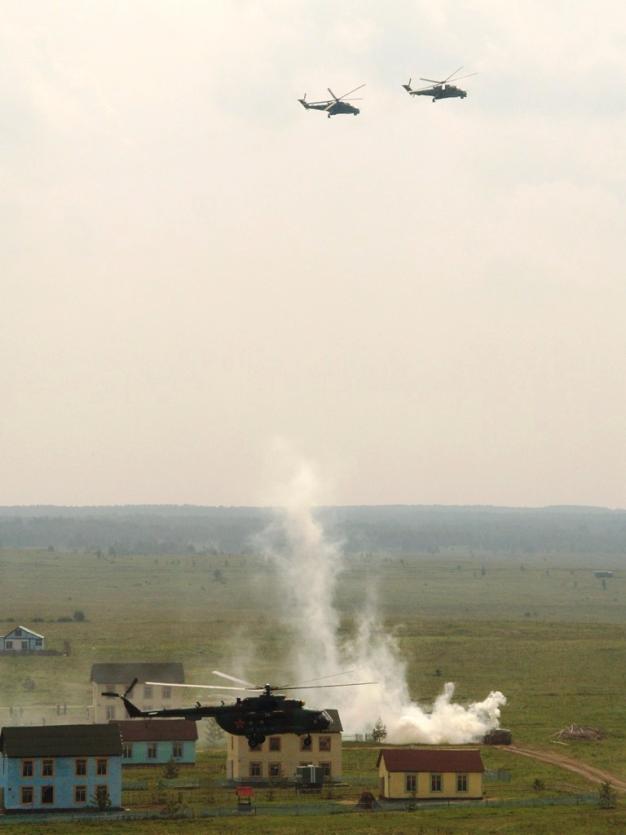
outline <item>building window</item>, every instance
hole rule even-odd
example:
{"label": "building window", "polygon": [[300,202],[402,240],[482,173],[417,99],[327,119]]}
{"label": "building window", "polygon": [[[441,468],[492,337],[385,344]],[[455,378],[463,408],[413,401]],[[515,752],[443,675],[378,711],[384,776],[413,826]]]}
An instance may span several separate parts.
{"label": "building window", "polygon": [[21,789],[21,803],[24,805],[28,805],[33,803],[33,787],[29,786],[23,786]]}
{"label": "building window", "polygon": [[183,754],[183,744],[180,742],[174,742],[172,745],[172,756],[175,758],[182,758]]}
{"label": "building window", "polygon": [[431,792],[442,792],[442,774],[431,774]]}
{"label": "building window", "polygon": [[22,635],[22,631],[20,628],[16,628],[13,633],[15,637],[21,637]]}
{"label": "building window", "polygon": [[133,754],[133,747],[131,743],[124,743],[123,748],[123,758],[126,759],[131,759]]}
{"label": "building window", "polygon": [[327,752],[331,750],[331,736],[319,736],[319,751],[323,751]]}
{"label": "building window", "polygon": [[411,793],[416,792],[417,788],[417,774],[406,774],[405,781],[405,788],[406,792]]}
{"label": "building window", "polygon": [[326,778],[331,777],[331,761],[319,762],[319,767],[321,768],[323,776]]}
{"label": "building window", "polygon": [[42,776],[54,776],[54,761],[51,759],[43,759],[42,762]]}
{"label": "building window", "polygon": [[249,745],[249,750],[252,751],[260,752],[262,750],[263,744],[264,743],[258,743],[254,745]]}
{"label": "building window", "polygon": [[41,804],[54,804],[54,786],[49,785],[41,787]]}
{"label": "building window", "polygon": [[13,641],[11,640],[6,640],[5,643],[5,648],[8,650],[13,649]]}
{"label": "building window", "polygon": [[148,685],[145,685],[143,691],[143,696],[144,700],[147,699],[152,699],[153,697],[153,690],[152,686]]}
{"label": "building window", "polygon": [[162,698],[166,700],[172,699],[171,698],[171,687],[167,686],[163,686],[162,689]]}
{"label": "building window", "polygon": [[147,755],[148,759],[156,759],[157,757],[157,744],[155,743],[150,743],[147,747]]}
{"label": "building window", "polygon": [[87,800],[87,787],[84,785],[76,785],[74,791],[74,801],[77,803],[85,803]]}
{"label": "building window", "polygon": [[22,777],[32,777],[34,772],[33,764],[33,760],[22,760]]}
{"label": "building window", "polygon": [[76,776],[85,776],[87,773],[87,759],[77,759],[75,762],[75,772]]}
{"label": "building window", "polygon": [[110,721],[115,719],[115,706],[111,705],[107,705],[106,708],[106,720]]}
{"label": "building window", "polygon": [[272,751],[277,752],[281,751],[281,739],[279,736],[269,737],[269,750]]}
{"label": "building window", "polygon": [[312,741],[309,735],[301,738],[300,743],[300,751],[312,751]]}
{"label": "building window", "polygon": [[457,774],[457,792],[468,792],[468,778],[467,774]]}
{"label": "building window", "polygon": [[108,772],[108,763],[107,759],[97,759],[96,764],[96,774],[100,776],[106,776]]}
{"label": "building window", "polygon": [[250,762],[249,769],[249,777],[262,777],[262,763],[258,762]]}
{"label": "building window", "polygon": [[42,639],[36,639],[36,641],[35,642],[37,647],[41,647],[43,644],[43,643]]}
{"label": "building window", "polygon": [[277,762],[272,762],[274,763],[269,763],[269,778],[281,778],[281,764]]}

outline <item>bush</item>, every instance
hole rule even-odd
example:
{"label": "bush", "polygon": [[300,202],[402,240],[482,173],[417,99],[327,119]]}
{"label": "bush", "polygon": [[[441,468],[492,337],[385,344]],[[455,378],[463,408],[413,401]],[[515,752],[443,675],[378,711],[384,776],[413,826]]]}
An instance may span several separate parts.
{"label": "bush", "polygon": [[603,782],[600,786],[598,792],[598,803],[600,808],[609,809],[615,808],[617,804],[617,800],[616,793],[609,782]]}
{"label": "bush", "polygon": [[101,785],[96,787],[96,790],[92,800],[92,805],[95,805],[99,811],[106,811],[111,808],[111,801],[107,785]]}
{"label": "bush", "polygon": [[178,765],[174,759],[170,757],[170,760],[165,764],[163,774],[166,779],[176,779],[179,775],[179,769]]}
{"label": "bush", "polygon": [[83,622],[87,619],[86,618],[84,611],[80,610],[76,610],[73,614],[73,620],[77,622]]}
{"label": "bush", "polygon": [[387,734],[387,730],[381,718],[378,718],[372,730],[371,734],[372,738],[375,743],[380,743],[386,738]]}

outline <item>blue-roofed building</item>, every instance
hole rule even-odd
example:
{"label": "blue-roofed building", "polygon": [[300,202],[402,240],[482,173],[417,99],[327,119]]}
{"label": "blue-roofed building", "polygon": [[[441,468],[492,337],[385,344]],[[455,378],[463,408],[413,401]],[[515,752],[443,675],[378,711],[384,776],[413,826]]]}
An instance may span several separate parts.
{"label": "blue-roofed building", "polygon": [[13,652],[32,652],[44,650],[44,636],[20,625],[15,627],[5,635],[0,638],[0,651]]}
{"label": "blue-roofed building", "polygon": [[162,765],[172,760],[178,764],[194,765],[196,760],[197,723],[191,720],[179,719],[136,719],[112,723],[119,728],[122,741],[123,756],[122,765]]}
{"label": "blue-roofed building", "polygon": [[119,729],[113,724],[92,724],[21,727],[4,727],[0,735],[0,783],[3,789],[4,808],[7,812],[61,810],[76,810],[95,806],[97,793],[105,793],[109,799],[111,808],[121,808],[122,758],[122,746]]}

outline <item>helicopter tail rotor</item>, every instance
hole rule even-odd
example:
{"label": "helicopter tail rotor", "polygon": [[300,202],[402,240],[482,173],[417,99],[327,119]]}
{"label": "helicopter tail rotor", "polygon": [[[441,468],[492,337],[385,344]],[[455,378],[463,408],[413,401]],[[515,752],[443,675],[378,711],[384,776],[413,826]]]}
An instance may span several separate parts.
{"label": "helicopter tail rotor", "polygon": [[409,78],[409,79],[408,83],[401,85],[406,91],[410,93],[411,91],[411,84],[412,78]]}
{"label": "helicopter tail rotor", "polygon": [[305,93],[302,98],[299,99],[299,101],[305,109],[309,109],[309,105],[306,100],[306,96],[307,94]]}

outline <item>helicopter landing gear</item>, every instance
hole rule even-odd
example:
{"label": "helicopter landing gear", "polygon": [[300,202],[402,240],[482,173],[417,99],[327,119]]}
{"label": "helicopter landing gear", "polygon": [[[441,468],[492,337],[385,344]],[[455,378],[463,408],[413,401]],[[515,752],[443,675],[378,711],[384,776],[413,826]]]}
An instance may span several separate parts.
{"label": "helicopter landing gear", "polygon": [[248,740],[249,747],[251,750],[259,746],[261,746],[265,740],[265,735],[258,735],[254,734],[250,736],[249,735]]}

